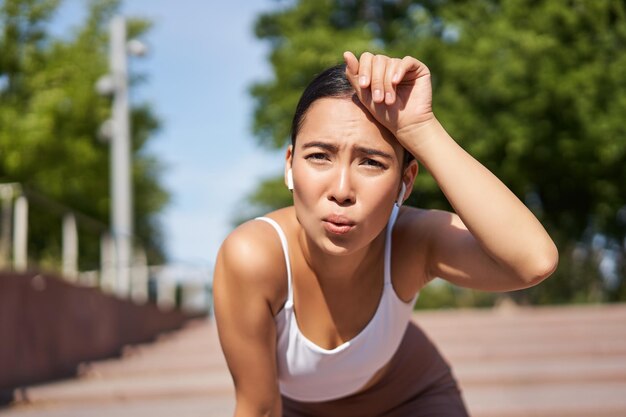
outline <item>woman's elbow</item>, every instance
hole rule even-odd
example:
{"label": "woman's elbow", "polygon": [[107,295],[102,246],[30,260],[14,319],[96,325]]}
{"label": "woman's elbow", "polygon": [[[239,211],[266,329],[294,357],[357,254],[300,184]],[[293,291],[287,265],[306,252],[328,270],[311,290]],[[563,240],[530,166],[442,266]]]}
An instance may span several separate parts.
{"label": "woman's elbow", "polygon": [[546,248],[539,251],[533,256],[533,260],[528,264],[528,268],[525,272],[523,278],[528,287],[534,286],[540,283],[554,273],[558,266],[559,260],[559,254],[556,246],[551,240],[550,243]]}

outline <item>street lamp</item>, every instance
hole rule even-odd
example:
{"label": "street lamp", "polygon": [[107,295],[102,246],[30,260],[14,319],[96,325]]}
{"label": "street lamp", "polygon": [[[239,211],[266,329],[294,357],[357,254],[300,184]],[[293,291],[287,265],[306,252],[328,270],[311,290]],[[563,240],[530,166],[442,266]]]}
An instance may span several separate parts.
{"label": "street lamp", "polygon": [[140,56],[146,53],[146,45],[135,39],[126,42],[126,23],[123,16],[115,16],[112,20],[110,26],[110,54],[109,59],[110,73],[100,78],[96,84],[96,89],[100,94],[113,96],[112,117],[104,123],[99,132],[99,137],[110,140],[111,146],[111,163],[110,168],[111,190],[111,233],[116,249],[115,286],[117,294],[126,297],[129,293],[132,255],[133,219],[132,169],[129,108],[128,87],[127,54]]}

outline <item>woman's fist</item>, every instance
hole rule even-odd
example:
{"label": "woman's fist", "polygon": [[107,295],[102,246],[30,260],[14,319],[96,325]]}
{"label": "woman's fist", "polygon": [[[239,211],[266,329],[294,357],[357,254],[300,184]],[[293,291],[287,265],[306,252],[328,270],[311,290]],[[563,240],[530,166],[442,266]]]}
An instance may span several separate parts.
{"label": "woman's fist", "polygon": [[361,102],[372,114],[377,120],[395,135],[403,129],[414,127],[434,119],[432,108],[432,90],[429,70],[423,63],[412,57],[408,56],[402,59],[388,57],[384,55],[374,55],[368,52],[363,53],[358,60],[352,52],[345,52],[343,56],[346,63],[346,74],[350,82],[355,89]]}

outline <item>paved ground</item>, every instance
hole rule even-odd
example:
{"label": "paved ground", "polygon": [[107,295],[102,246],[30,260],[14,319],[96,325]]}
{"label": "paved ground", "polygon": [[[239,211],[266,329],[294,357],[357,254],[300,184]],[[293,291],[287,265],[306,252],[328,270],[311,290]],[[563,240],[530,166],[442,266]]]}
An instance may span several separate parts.
{"label": "paved ground", "polygon": [[[425,312],[416,314],[415,319],[427,332],[452,364],[463,391],[466,402],[474,417],[626,417],[626,305],[545,308],[502,308],[495,310],[476,310]],[[178,332],[160,338],[157,343],[127,349],[122,358],[85,365],[79,378],[28,388],[20,393],[20,399],[10,408],[0,411],[1,417],[147,416],[154,417],[231,416],[234,403],[230,377],[223,361],[215,332],[214,324],[209,321],[199,321]]]}

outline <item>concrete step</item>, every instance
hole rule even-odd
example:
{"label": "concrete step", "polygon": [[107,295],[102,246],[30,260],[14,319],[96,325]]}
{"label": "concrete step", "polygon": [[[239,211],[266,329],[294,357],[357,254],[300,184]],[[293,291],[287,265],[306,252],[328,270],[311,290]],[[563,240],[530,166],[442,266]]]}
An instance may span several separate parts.
{"label": "concrete step", "polygon": [[[626,304],[610,306],[584,306],[419,312],[414,319],[427,333],[451,364],[473,417],[626,417]],[[96,416],[207,416],[224,417],[233,415],[234,401],[232,382],[222,355],[214,323],[207,321],[197,321],[181,331],[165,335],[155,343],[127,348],[122,357],[83,365],[79,378],[26,388],[14,407],[0,411],[2,417],[23,416],[51,417]]]}
{"label": "concrete step", "polygon": [[610,382],[626,382],[626,357],[599,357],[595,358],[589,357],[582,360],[572,361],[568,358],[547,359],[541,358],[534,360],[527,359],[516,361],[497,361],[465,363],[454,365],[453,370],[458,379],[463,382],[464,387],[480,385],[531,385],[539,383],[564,384],[562,385],[576,384],[582,381],[593,383]]}
{"label": "concrete step", "polygon": [[626,381],[607,381],[595,383],[591,383],[581,380],[574,384],[535,383],[527,385],[494,384],[486,386],[468,388],[463,390],[465,399],[474,417],[572,417],[626,417]]}

